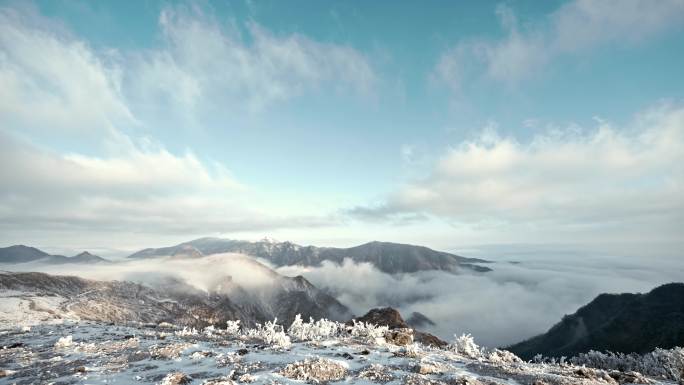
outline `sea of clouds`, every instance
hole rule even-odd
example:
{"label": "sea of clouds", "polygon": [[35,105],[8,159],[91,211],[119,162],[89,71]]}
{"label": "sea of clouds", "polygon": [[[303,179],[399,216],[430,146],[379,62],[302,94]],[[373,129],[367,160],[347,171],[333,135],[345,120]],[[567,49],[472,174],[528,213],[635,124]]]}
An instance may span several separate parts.
{"label": "sea of clouds", "polygon": [[437,324],[424,328],[450,341],[453,334],[470,333],[484,346],[507,346],[546,331],[566,314],[571,314],[601,293],[646,292],[661,284],[682,280],[684,276],[684,265],[678,257],[644,258],[617,256],[591,256],[584,253],[564,252],[552,257],[545,253],[518,253],[514,258],[495,255],[490,266],[494,271],[483,274],[465,272],[458,274],[434,271],[399,275],[384,274],[368,263],[357,264],[347,259],[342,266],[326,262],[320,267],[287,266],[277,269],[281,274],[290,275],[301,274],[317,286],[328,290],[360,316],[372,307],[391,306],[398,308],[406,319],[414,311],[425,315]]}

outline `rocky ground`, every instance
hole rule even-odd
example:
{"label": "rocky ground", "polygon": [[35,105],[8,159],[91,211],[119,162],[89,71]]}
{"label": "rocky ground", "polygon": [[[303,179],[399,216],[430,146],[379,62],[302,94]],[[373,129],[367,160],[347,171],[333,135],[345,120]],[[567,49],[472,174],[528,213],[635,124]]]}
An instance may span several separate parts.
{"label": "rocky ground", "polygon": [[199,384],[231,384],[246,383],[269,384],[309,383],[398,384],[471,384],[523,384],[527,385],[648,383],[655,384],[673,384],[665,379],[647,378],[637,373],[599,370],[566,364],[527,363],[508,352],[496,350],[486,351],[479,349],[467,335],[442,348],[430,347],[414,342],[411,329],[389,329],[360,323],[348,325],[327,321],[305,323],[298,318],[286,333],[276,323],[268,323],[253,329],[241,329],[239,323],[230,322],[221,329],[210,327],[204,330],[182,329],[166,323],[125,326],[80,322],[7,329],[0,332],[0,384]]}

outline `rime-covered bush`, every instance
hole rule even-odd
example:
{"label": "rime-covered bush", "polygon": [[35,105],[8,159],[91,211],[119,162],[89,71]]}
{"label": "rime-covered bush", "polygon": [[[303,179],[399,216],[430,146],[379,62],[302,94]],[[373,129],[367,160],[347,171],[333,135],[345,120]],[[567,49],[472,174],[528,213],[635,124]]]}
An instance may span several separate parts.
{"label": "rime-covered bush", "polygon": [[255,328],[247,330],[246,337],[261,340],[265,343],[274,347],[284,349],[290,347],[291,343],[289,336],[285,332],[283,327],[277,324],[277,318],[272,322],[267,322],[263,325],[257,323]]}
{"label": "rime-covered bush", "polygon": [[60,337],[58,340],[54,345],[55,348],[65,348],[73,345],[74,344],[73,339],[71,335],[63,337]]}
{"label": "rime-covered bush", "polygon": [[198,332],[196,328],[191,328],[185,327],[181,330],[179,330],[175,331],[175,335],[178,336],[182,337],[189,336],[194,336],[198,335]]}
{"label": "rime-covered bush", "polygon": [[473,359],[477,359],[481,358],[482,354],[482,350],[475,342],[473,337],[469,334],[463,334],[459,336],[454,335],[455,339],[449,346],[450,350],[467,357]]}
{"label": "rime-covered bush", "polygon": [[226,329],[226,333],[229,335],[237,336],[240,332],[240,320],[231,320],[227,321]]}
{"label": "rime-covered bush", "polygon": [[660,349],[658,348],[651,352],[642,355],[633,353],[629,354],[609,352],[605,353],[594,351],[584,353],[570,359],[570,362],[575,365],[584,365],[589,367],[607,370],[632,371],[638,372],[646,375],[656,377],[677,381],[684,379],[684,348],[679,347],[671,349]]}
{"label": "rime-covered bush", "polygon": [[288,335],[293,338],[300,341],[308,341],[306,340],[318,341],[336,337],[338,336],[341,330],[344,330],[344,325],[337,322],[328,320],[323,318],[315,322],[312,317],[308,323],[303,322],[301,317],[298,313],[288,329]]}
{"label": "rime-covered bush", "polygon": [[336,361],[317,357],[316,358],[299,361],[289,364],[278,373],[282,376],[296,380],[312,382],[313,383],[324,383],[332,381],[338,381],[344,379],[347,373],[347,364]]}
{"label": "rime-covered bush", "polygon": [[370,323],[365,323],[361,321],[353,320],[353,326],[349,330],[350,334],[354,337],[359,338],[363,340],[367,343],[376,344],[381,341],[384,341],[384,335],[390,329],[386,326],[378,326],[374,324]]}
{"label": "rime-covered bush", "polygon": [[516,355],[510,351],[497,349],[493,349],[486,354],[487,360],[488,360],[494,363],[508,364],[513,363],[522,363],[523,361]]}

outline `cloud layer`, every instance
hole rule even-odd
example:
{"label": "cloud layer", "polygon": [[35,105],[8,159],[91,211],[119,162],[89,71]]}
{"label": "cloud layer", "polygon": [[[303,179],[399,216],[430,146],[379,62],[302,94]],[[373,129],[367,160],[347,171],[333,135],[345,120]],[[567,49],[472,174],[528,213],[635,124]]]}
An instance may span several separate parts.
{"label": "cloud layer", "polygon": [[351,47],[319,42],[298,34],[278,36],[252,21],[245,26],[247,36],[242,36],[240,26],[233,24],[223,25],[198,7],[166,8],[160,15],[159,24],[164,40],[164,47],[138,56],[133,64],[138,68],[131,78],[132,88],[146,99],[162,97],[190,111],[209,105],[218,108],[260,110],[276,102],[283,101],[325,85],[329,89],[345,89],[362,94],[370,93],[376,80],[376,76],[367,58]]}
{"label": "cloud layer", "polygon": [[189,149],[173,152],[146,134],[155,130],[156,116],[174,116],[175,110],[186,117],[212,108],[257,111],[325,85],[362,93],[370,92],[376,75],[364,56],[350,47],[319,42],[297,34],[278,36],[253,22],[247,25],[248,36],[242,37],[237,26],[219,22],[198,6],[165,8],[158,19],[163,43],[155,49],[126,51],[93,47],[30,6],[0,7],[0,179],[0,224],[6,237],[26,242],[63,231],[110,233],[114,232],[198,235],[211,233],[319,226],[331,223],[324,213],[309,217],[305,213],[287,214],[261,203],[258,192],[238,181],[225,165],[199,156]]}
{"label": "cloud layer", "polygon": [[640,43],[649,38],[666,30],[680,26],[684,20],[684,2],[680,0],[653,2],[645,0],[602,1],[576,0],[564,4],[542,21],[521,25],[512,9],[502,3],[496,7],[496,14],[505,33],[504,37],[497,39],[476,38],[462,40],[442,54],[434,69],[433,78],[455,91],[460,91],[465,81],[472,77],[484,76],[489,79],[511,85],[530,78],[550,62],[561,56],[580,54],[592,49],[611,44],[623,45]]}
{"label": "cloud layer", "polygon": [[545,229],[549,234],[584,232],[599,240],[614,234],[620,237],[639,234],[641,240],[675,240],[679,238],[676,229],[684,227],[684,107],[664,104],[638,115],[629,126],[620,128],[600,120],[596,127],[586,130],[579,127],[551,128],[527,141],[521,142],[511,137],[501,137],[490,127],[474,140],[465,141],[447,151],[435,165],[430,176],[408,184],[391,195],[385,203],[376,206],[355,208],[350,211],[352,215],[391,219],[398,215],[427,214],[458,223],[483,224],[490,226]]}
{"label": "cloud layer", "polygon": [[423,313],[438,324],[428,329],[449,341],[454,334],[471,333],[479,343],[489,346],[505,346],[544,332],[566,314],[573,313],[600,293],[633,292],[646,292],[658,285],[678,280],[684,272],[683,268],[676,258],[661,260],[656,264],[640,258],[610,257],[572,253],[558,256],[552,252],[534,257],[511,257],[515,254],[509,251],[504,259],[516,258],[518,265],[502,261],[492,265],[493,271],[482,275],[456,275],[439,272],[428,272],[399,276],[393,276],[380,272],[369,264],[356,264],[348,260],[341,266],[326,262],[319,268],[290,266],[277,269],[282,274],[291,275],[302,274],[318,287],[328,289],[357,315],[362,315],[372,307],[391,306],[398,308],[406,318],[415,311]]}

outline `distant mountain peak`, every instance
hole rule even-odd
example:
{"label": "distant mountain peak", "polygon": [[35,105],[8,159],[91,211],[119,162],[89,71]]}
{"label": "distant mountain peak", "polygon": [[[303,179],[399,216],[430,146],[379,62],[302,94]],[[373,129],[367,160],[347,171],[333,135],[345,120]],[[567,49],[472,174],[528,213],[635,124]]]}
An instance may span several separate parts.
{"label": "distant mountain peak", "polygon": [[322,247],[310,246],[304,247],[288,241],[278,242],[269,237],[257,242],[213,238],[201,238],[174,246],[155,249],[144,249],[129,256],[129,258],[151,258],[174,255],[179,249],[191,246],[195,247],[203,256],[222,253],[240,253],[263,259],[276,266],[319,266],[326,261],[341,265],[348,259],[356,263],[370,263],[383,272],[391,274],[433,270],[439,270],[454,273],[462,271],[487,272],[490,268],[478,265],[489,261],[473,258],[467,258],[446,252],[438,251],[422,246],[389,242],[373,241],[349,248]]}
{"label": "distant mountain peak", "polygon": [[33,247],[22,245],[15,245],[0,249],[0,263],[16,264],[33,262],[51,264],[82,263],[91,263],[110,262],[105,259],[90,253],[88,251],[84,251],[72,257],[67,257],[60,255],[52,255]]}
{"label": "distant mountain peak", "polygon": [[267,236],[266,236],[259,240],[259,242],[274,244],[283,243],[271,237]]}
{"label": "distant mountain peak", "polygon": [[0,249],[0,263],[23,263],[30,262],[48,257],[49,257],[49,254],[36,248],[24,245],[14,245]]}

